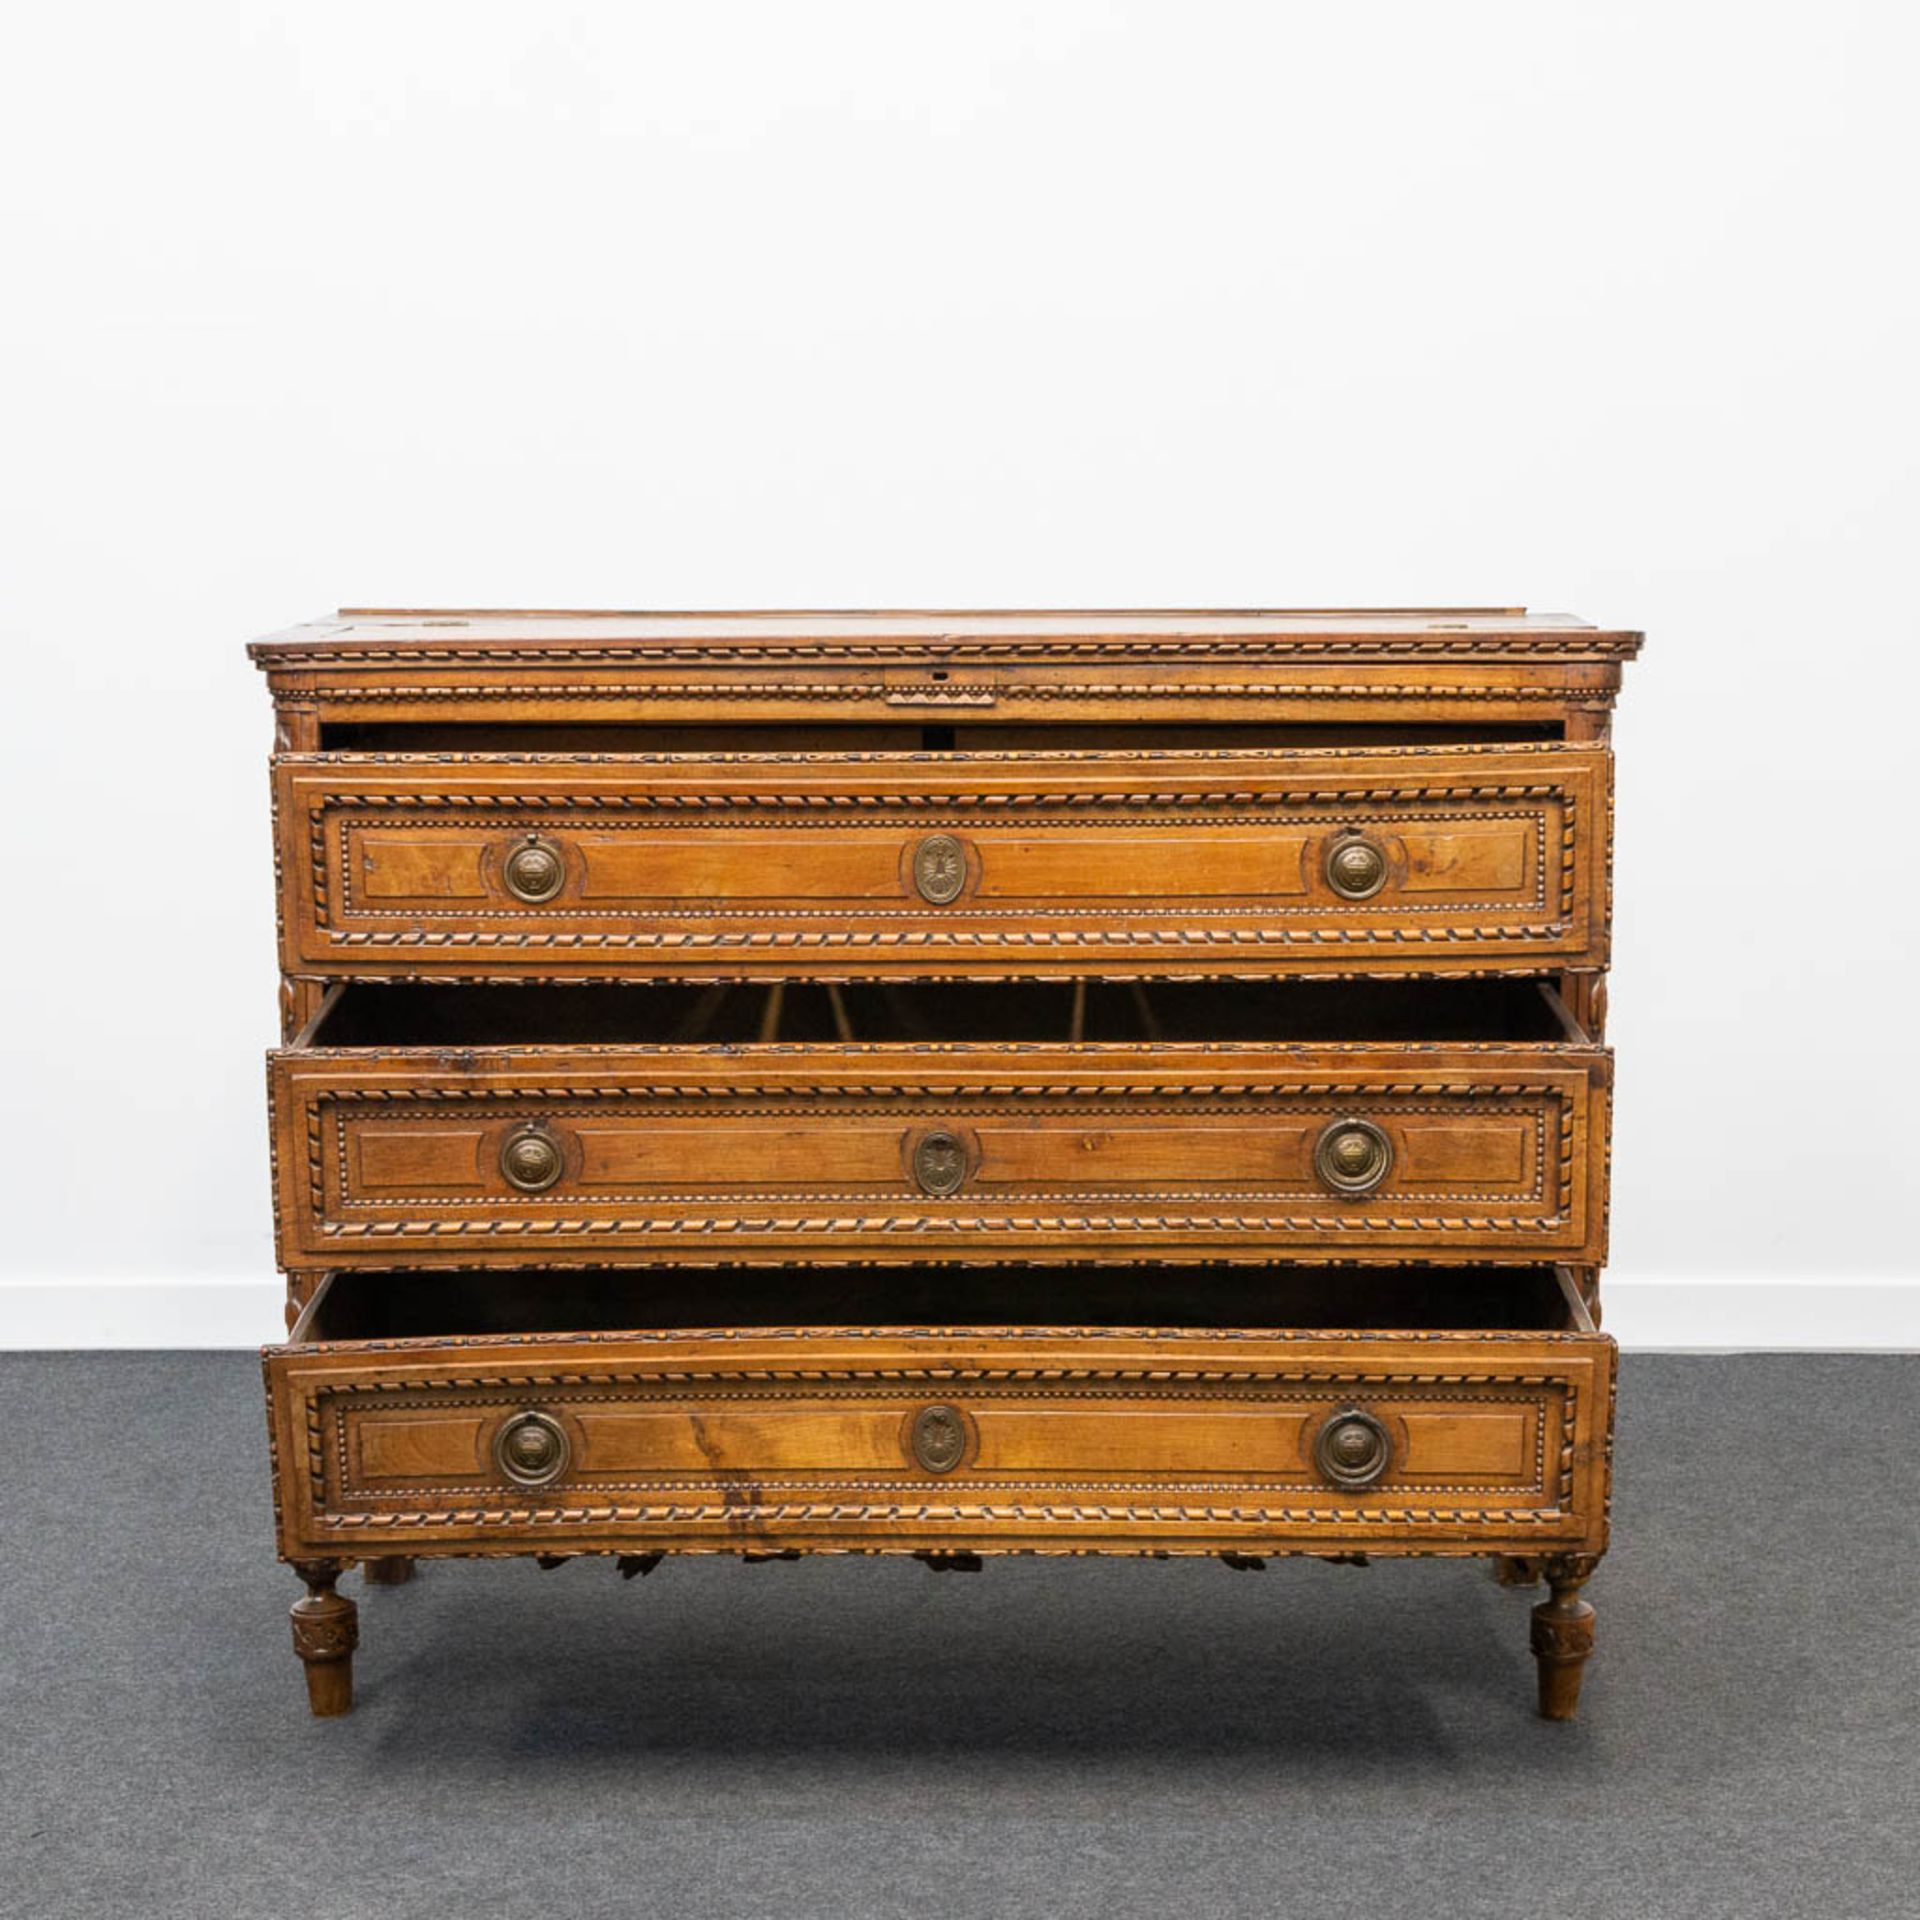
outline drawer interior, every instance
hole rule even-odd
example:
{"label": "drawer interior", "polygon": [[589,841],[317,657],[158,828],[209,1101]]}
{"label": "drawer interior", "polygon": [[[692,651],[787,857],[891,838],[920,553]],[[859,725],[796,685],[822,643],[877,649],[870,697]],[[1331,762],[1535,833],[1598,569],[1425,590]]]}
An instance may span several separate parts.
{"label": "drawer interior", "polygon": [[1549,1266],[1498,1269],[1433,1267],[1327,1268],[1048,1267],[912,1268],[503,1270],[469,1274],[359,1270],[330,1274],[291,1336],[294,1342],[379,1340],[485,1334],[554,1335],[668,1328],[851,1327],[1112,1327],[1145,1328],[1592,1333],[1593,1325],[1565,1268]]}
{"label": "drawer interior", "polygon": [[674,983],[476,985],[352,982],[332,993],[301,1044],[326,1047],[815,1043],[1044,1043],[1239,1042],[1243,1043],[1586,1042],[1552,987],[1535,979],[1342,983],[1299,978],[1273,981],[1071,982],[744,983],[703,986]]}

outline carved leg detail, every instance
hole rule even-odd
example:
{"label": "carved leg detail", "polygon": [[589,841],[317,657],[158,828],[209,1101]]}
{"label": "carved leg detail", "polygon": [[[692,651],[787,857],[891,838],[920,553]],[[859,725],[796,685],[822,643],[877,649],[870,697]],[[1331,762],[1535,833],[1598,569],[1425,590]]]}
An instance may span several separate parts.
{"label": "carved leg detail", "polygon": [[368,1559],[361,1563],[362,1579],[369,1586],[396,1586],[408,1582],[415,1574],[415,1562],[411,1556],[393,1555]]}
{"label": "carved leg detail", "polygon": [[357,1606],[334,1590],[346,1563],[337,1561],[295,1562],[295,1569],[307,1586],[307,1593],[290,1608],[294,1648],[305,1667],[311,1711],[315,1716],[328,1717],[349,1713],[352,1705],[352,1656],[358,1641]]}
{"label": "carved leg detail", "polygon": [[1576,1713],[1584,1667],[1594,1643],[1594,1609],[1579,1596],[1597,1561],[1587,1556],[1560,1556],[1547,1560],[1544,1570],[1551,1596],[1533,1609],[1531,1619],[1531,1643],[1538,1667],[1539,1713],[1550,1720],[1570,1720]]}

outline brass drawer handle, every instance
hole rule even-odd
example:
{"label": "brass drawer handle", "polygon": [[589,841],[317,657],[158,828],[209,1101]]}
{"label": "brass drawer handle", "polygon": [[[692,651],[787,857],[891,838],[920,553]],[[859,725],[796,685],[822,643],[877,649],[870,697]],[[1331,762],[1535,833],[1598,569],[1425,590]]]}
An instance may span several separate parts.
{"label": "brass drawer handle", "polygon": [[964,1186],[968,1170],[966,1144],[959,1135],[944,1128],[927,1131],[913,1145],[910,1160],[913,1179],[925,1195],[938,1198],[950,1197]]}
{"label": "brass drawer handle", "polygon": [[1314,1150],[1315,1172],[1325,1186],[1340,1194],[1358,1196],[1371,1193],[1381,1185],[1394,1165],[1392,1143],[1380,1127],[1364,1119],[1352,1118],[1333,1121],[1321,1132]]}
{"label": "brass drawer handle", "polygon": [[944,1403],[925,1406],[914,1419],[911,1430],[911,1446],[916,1461],[927,1472],[937,1474],[949,1473],[962,1462],[966,1448],[967,1430],[964,1418],[956,1408]]}
{"label": "brass drawer handle", "polygon": [[915,887],[926,901],[935,905],[948,905],[959,896],[966,883],[966,858],[964,844],[953,835],[940,833],[927,836],[918,843],[912,858],[912,874]]}
{"label": "brass drawer handle", "polygon": [[555,1185],[564,1171],[564,1155],[558,1138],[540,1121],[528,1121],[507,1135],[500,1148],[499,1163],[503,1178],[518,1191],[529,1193],[543,1192]]}
{"label": "brass drawer handle", "polygon": [[570,1459],[570,1442],[558,1421],[544,1412],[530,1409],[515,1414],[501,1424],[492,1443],[495,1462],[503,1476],[522,1487],[540,1487],[558,1479],[566,1472]]}
{"label": "brass drawer handle", "polygon": [[1362,1408],[1348,1405],[1337,1410],[1318,1430],[1313,1443],[1314,1463],[1323,1477],[1339,1488],[1356,1489],[1368,1486],[1383,1478],[1391,1459],[1391,1440],[1384,1423]]}
{"label": "brass drawer handle", "polygon": [[1329,887],[1342,898],[1357,901],[1369,898],[1380,890],[1388,877],[1387,852],[1380,842],[1356,829],[1349,829],[1334,838],[1328,846],[1324,858],[1324,872]]}
{"label": "brass drawer handle", "polygon": [[551,900],[559,893],[565,881],[565,863],[560,849],[552,842],[535,833],[530,833],[504,859],[502,871],[507,890],[516,898],[528,904],[539,904]]}

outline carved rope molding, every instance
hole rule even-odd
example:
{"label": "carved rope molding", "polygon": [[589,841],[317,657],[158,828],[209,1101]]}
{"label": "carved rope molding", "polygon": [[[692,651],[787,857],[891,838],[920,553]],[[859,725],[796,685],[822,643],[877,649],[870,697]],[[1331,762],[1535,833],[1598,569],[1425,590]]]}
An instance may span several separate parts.
{"label": "carved rope molding", "polygon": [[900,1522],[983,1523],[1030,1521],[1094,1526],[1102,1523],[1277,1526],[1336,1524],[1368,1529],[1401,1525],[1561,1527],[1571,1515],[1559,1506],[1504,1507],[1451,1504],[1439,1507],[1338,1508],[1322,1507],[1038,1504],[1017,1500],[1008,1504],[921,1503],[842,1501],[641,1505],[605,1504],[516,1508],[466,1507],[403,1511],[315,1511],[315,1523],[330,1530],[516,1529],[549,1526],[712,1524],[735,1532],[743,1524],[822,1522],[853,1525]]}
{"label": "carved rope molding", "polygon": [[[905,1098],[936,1102],[942,1114],[959,1110],[991,1117],[1017,1106],[1024,1116],[1038,1099],[1073,1102],[1066,1114],[1140,1115],[1142,1100],[1163,1096],[1180,1100],[1182,1112],[1242,1114],[1257,1101],[1259,1115],[1273,1111],[1277,1103],[1391,1095],[1400,1113],[1451,1113],[1456,1108],[1404,1104],[1409,1099],[1542,1101],[1563,1095],[1562,1086],[1530,1080],[1423,1083],[1386,1078],[1374,1081],[1269,1078],[1209,1083],[1091,1081],[1084,1084],[1048,1083],[1032,1090],[1000,1079],[956,1078],[943,1083],[790,1081],[582,1085],[532,1088],[516,1084],[322,1087],[319,1098],[343,1104],[397,1107],[417,1098],[424,1106],[467,1101],[478,1103],[529,1098],[582,1115],[639,1117],[658,1105],[710,1112],[717,1101],[743,1117],[791,1115],[803,1103],[828,1103],[832,1111],[818,1117],[899,1115]],[[441,1058],[492,1058],[492,1048],[469,1046],[439,1048]]]}
{"label": "carved rope molding", "polygon": [[1565,1218],[1516,1219],[1498,1214],[1413,1216],[1371,1220],[1261,1214],[1080,1214],[1061,1209],[1045,1216],[940,1218],[882,1213],[825,1217],[720,1215],[667,1220],[648,1217],[583,1215],[557,1218],[359,1222],[314,1221],[317,1232],[327,1241],[436,1241],[459,1238],[542,1240],[615,1236],[660,1239],[731,1236],[757,1238],[856,1236],[887,1233],[934,1239],[947,1235],[989,1235],[1010,1240],[1045,1239],[1066,1229],[1109,1235],[1231,1235],[1288,1234],[1430,1239],[1499,1234],[1560,1235],[1567,1229]]}
{"label": "carved rope molding", "polygon": [[1509,925],[1405,928],[1376,924],[1329,928],[1190,928],[1099,931],[1069,928],[980,933],[940,928],[908,931],[800,929],[722,933],[589,930],[564,932],[507,929],[465,933],[455,930],[375,930],[320,927],[331,947],[476,951],[658,948],[710,953],[791,948],[852,949],[971,948],[994,954],[1005,949],[1263,946],[1432,945],[1553,939],[1564,931],[1564,922]]}
{"label": "carved rope molding", "polygon": [[264,1389],[270,1482],[275,1539],[285,1538],[278,1436],[278,1404],[275,1389],[275,1371],[272,1361],[272,1349],[262,1348],[261,1367]]}
{"label": "carved rope molding", "polygon": [[[440,985],[497,986],[578,984],[579,974],[540,971],[537,966],[501,973],[436,971],[430,976],[415,976],[371,963],[366,971],[331,969],[316,982],[323,987],[336,981],[370,984],[429,977]],[[1271,971],[1196,970],[1179,955],[1169,955],[1166,966],[1145,968],[1131,962],[1123,974],[1085,973],[1088,980],[1120,983],[1189,980],[1213,983],[1224,981],[1272,982]],[[714,955],[711,962],[690,950],[674,977],[687,985],[765,982],[757,947],[743,954]],[[1448,979],[1541,978],[1540,961],[1488,959],[1481,963],[1447,970]],[[1406,975],[1377,968],[1348,966],[1314,970],[1311,977],[1320,982],[1399,981]],[[996,983],[1039,981],[1054,982],[1075,977],[1047,965],[1052,956],[1036,955],[1034,971],[997,968],[991,977]],[[942,970],[942,962],[932,959],[914,971],[913,979],[921,984],[976,980],[979,975]],[[1461,1042],[1424,1048],[1409,1041],[1395,1045],[1398,1052],[1481,1048],[1490,1051],[1545,1043]],[[886,982],[900,977],[892,973],[863,971],[857,963],[846,971],[835,968],[834,979],[844,982]],[[537,1048],[488,1046],[488,1057],[541,1051]],[[308,1052],[337,1058],[341,1049],[315,1048]],[[738,971],[743,965],[756,969],[750,973]],[[602,1052],[621,1051],[615,1047],[601,1047]],[[569,1045],[570,1055],[584,1049]]]}
{"label": "carved rope molding", "polygon": [[[1155,1560],[1216,1558],[1221,1549],[1207,1533],[1164,1533],[1051,1541],[1047,1536],[1011,1535],[1003,1540],[976,1534],[941,1536],[937,1542],[881,1534],[809,1535],[801,1552],[827,1558],[915,1558],[934,1548],[965,1551],[981,1557],[1064,1559],[1128,1557]],[[381,1542],[382,1553],[444,1554],[454,1558],[498,1560],[547,1556],[563,1559],[609,1557],[621,1549],[599,1546],[576,1547],[565,1541],[480,1539],[470,1534],[451,1547],[435,1542]],[[1368,1556],[1412,1560],[1484,1560],[1504,1550],[1481,1539],[1461,1541],[1456,1527],[1418,1539],[1368,1539]],[[656,1533],[644,1547],[684,1557],[716,1558],[741,1555],[744,1543],[716,1532],[689,1538],[676,1532],[666,1545]],[[1302,1559],[1324,1558],[1330,1549],[1325,1543],[1268,1536],[1255,1548],[1243,1537],[1233,1544],[1271,1558]],[[1557,1539],[1527,1542],[1527,1554],[1567,1561],[1585,1559],[1596,1565],[1600,1556],[1577,1553]],[[283,1561],[297,1566],[309,1553],[330,1552],[351,1559],[345,1537],[334,1537],[324,1544],[280,1554]],[[1556,1516],[1563,1525],[1571,1516]]]}
{"label": "carved rope molding", "polygon": [[1613,1345],[1609,1336],[1502,1329],[1413,1329],[1392,1338],[1456,1347],[1548,1345],[1573,1349],[1575,1364],[1413,1366],[1276,1359],[1250,1365],[1203,1365],[1156,1357],[1151,1363],[980,1361],[968,1353],[918,1362],[686,1365],[570,1365],[536,1359],[542,1348],[603,1344],[694,1348],[716,1343],[844,1341],[879,1346],[1023,1347],[1031,1343],[1178,1341],[1224,1346],[1341,1345],[1380,1339],[1371,1329],[1116,1329],[1075,1325],[1056,1328],[732,1327],[712,1330],[643,1328],[633,1332],[457,1335],[310,1343],[293,1350],[304,1360],[388,1352],[400,1358],[470,1351],[520,1359],[522,1366],[382,1373],[376,1380],[322,1378],[301,1394],[310,1433],[316,1431],[323,1399],[361,1400],[396,1408],[417,1394],[522,1397],[557,1392],[572,1402],[653,1403],[666,1400],[889,1397],[905,1389],[965,1392],[1007,1399],[1124,1398],[1172,1401],[1280,1397],[1318,1403],[1340,1388],[1418,1400],[1476,1402],[1491,1396],[1565,1393],[1573,1413],[1593,1349]]}
{"label": "carved rope molding", "polygon": [[[731,1502],[714,1505],[627,1506],[619,1505],[509,1509],[478,1508],[386,1513],[317,1512],[316,1524],[334,1530],[512,1529],[553,1525],[723,1525],[735,1536],[734,1550],[754,1544],[737,1531],[744,1525],[825,1523],[1062,1524],[1166,1524],[1264,1526],[1333,1525],[1372,1528],[1407,1526],[1546,1528],[1563,1526],[1569,1517],[1562,1509],[1473,1507],[1357,1509],[1244,1507],[979,1505],[750,1504]],[[1462,1554],[1486,1554],[1488,1547],[1461,1548]]]}
{"label": "carved rope molding", "polygon": [[1120,664],[1156,665],[1162,660],[1393,662],[1609,664],[1634,658],[1640,649],[1637,636],[1573,630],[1533,633],[1412,631],[1374,635],[1157,633],[1153,634],[959,636],[847,638],[660,637],[647,642],[469,642],[265,641],[248,648],[256,663],[274,672],[369,667],[400,669],[488,666],[639,666],[752,661],[823,665],[888,663],[934,668],[950,663],[983,662],[1045,666],[1064,657]]}
{"label": "carved rope molding", "polygon": [[964,790],[834,791],[786,793],[731,788],[700,792],[650,789],[515,792],[496,789],[474,792],[431,787],[399,793],[330,782],[323,804],[331,807],[453,809],[564,807],[583,810],[811,809],[841,814],[858,809],[909,808],[1054,808],[1078,813],[1099,808],[1168,809],[1234,806],[1335,807],[1361,802],[1371,805],[1403,805],[1424,802],[1554,800],[1573,803],[1567,785],[1555,782],[1422,783],[1391,787],[1229,788],[1188,790],[980,792]]}
{"label": "carved rope molding", "polygon": [[1099,701],[1303,701],[1565,705],[1610,701],[1611,690],[1581,685],[1435,685],[1431,683],[1185,682],[1126,681],[1067,683],[881,685],[832,681],[762,682],[717,681],[667,684],[634,679],[616,683],[445,683],[327,686],[301,696],[326,706],[443,704],[620,703],[636,706],[722,703],[735,706],[781,702],[788,703],[950,706],[1047,704]]}

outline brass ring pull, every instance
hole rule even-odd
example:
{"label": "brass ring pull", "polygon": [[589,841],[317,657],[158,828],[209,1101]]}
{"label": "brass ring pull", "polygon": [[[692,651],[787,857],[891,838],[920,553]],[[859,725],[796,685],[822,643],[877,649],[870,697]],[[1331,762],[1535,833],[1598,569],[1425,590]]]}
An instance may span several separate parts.
{"label": "brass ring pull", "polygon": [[924,1194],[937,1198],[949,1197],[961,1190],[967,1175],[967,1155],[965,1143],[957,1134],[945,1129],[934,1129],[922,1135],[914,1144],[911,1155],[911,1168],[914,1180]]}
{"label": "brass ring pull", "polygon": [[500,1147],[499,1162],[502,1177],[516,1190],[527,1193],[543,1192],[555,1185],[564,1171],[564,1155],[559,1140],[542,1122],[528,1121],[508,1134]]}
{"label": "brass ring pull", "polygon": [[1394,1165],[1392,1143],[1382,1129],[1370,1121],[1356,1118],[1332,1121],[1321,1133],[1314,1149],[1315,1172],[1324,1185],[1335,1192],[1355,1197],[1371,1193],[1381,1185]]}
{"label": "brass ring pull", "polygon": [[504,859],[502,870],[505,886],[514,897],[528,904],[539,904],[553,899],[565,883],[565,863],[560,848],[536,833],[529,833]]}
{"label": "brass ring pull", "polygon": [[1329,843],[1324,858],[1324,872],[1329,887],[1342,898],[1357,901],[1369,898],[1381,889],[1388,877],[1388,861],[1385,849],[1380,842],[1356,829],[1350,829],[1337,836]]}
{"label": "brass ring pull", "polygon": [[495,1435],[493,1446],[494,1461],[503,1476],[521,1487],[540,1487],[558,1479],[566,1472],[570,1458],[570,1445],[564,1429],[552,1416],[537,1410],[521,1410],[502,1423]]}
{"label": "brass ring pull", "polygon": [[925,837],[915,848],[912,861],[912,875],[915,887],[924,899],[934,905],[948,905],[963,892],[967,876],[965,849],[961,841],[951,834],[939,833]]}
{"label": "brass ring pull", "polygon": [[1359,1489],[1373,1484],[1383,1477],[1391,1460],[1391,1439],[1382,1421],[1360,1407],[1346,1406],[1335,1412],[1319,1429],[1313,1441],[1314,1464],[1324,1479],[1343,1489]]}

